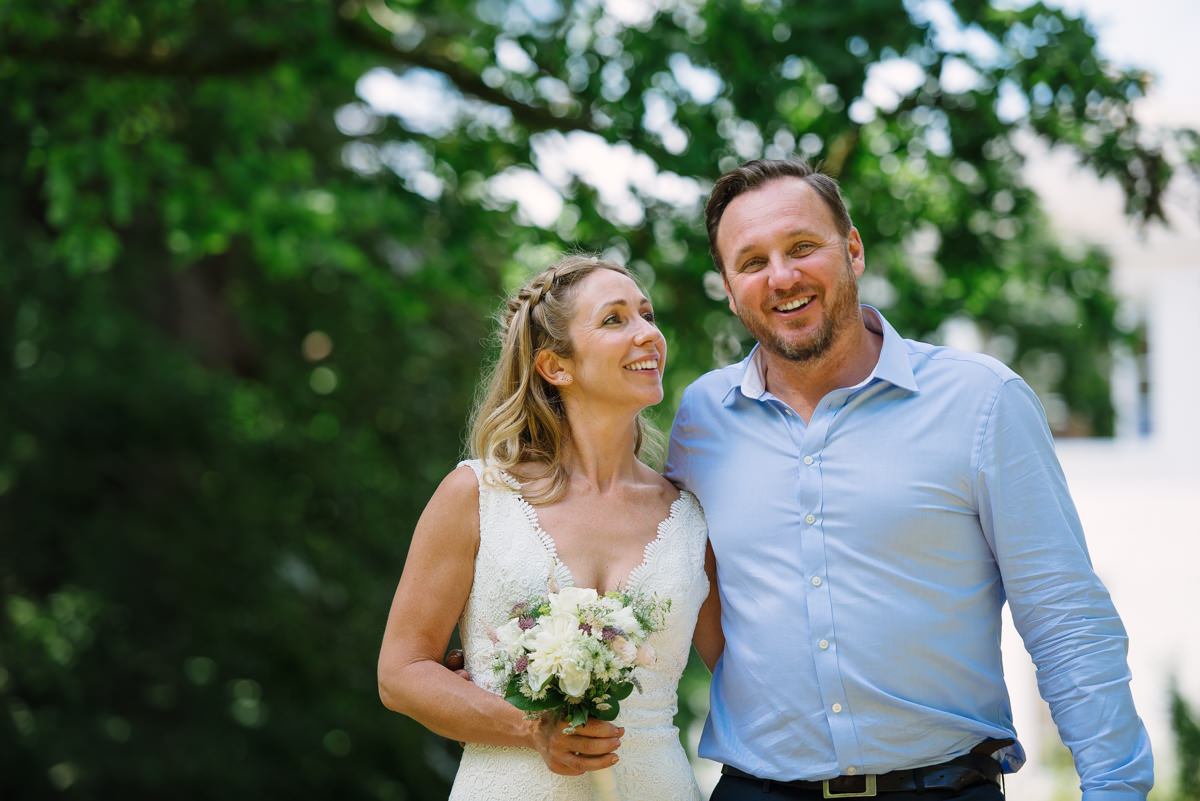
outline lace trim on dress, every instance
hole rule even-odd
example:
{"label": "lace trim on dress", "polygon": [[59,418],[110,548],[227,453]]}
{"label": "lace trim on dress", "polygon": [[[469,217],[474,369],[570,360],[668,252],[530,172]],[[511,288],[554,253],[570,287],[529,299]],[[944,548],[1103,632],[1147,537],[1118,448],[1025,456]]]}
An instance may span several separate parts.
{"label": "lace trim on dress", "polygon": [[563,564],[558,556],[556,545],[553,539],[542,527],[536,511],[530,503],[518,492],[516,496],[516,501],[527,519],[534,534],[553,559],[556,565]]}
{"label": "lace trim on dress", "polygon": [[521,490],[521,483],[506,471],[496,465],[487,465],[481,460],[460,461],[459,465],[471,464],[477,475],[483,482],[494,488],[499,489],[507,488],[517,492]]}
{"label": "lace trim on dress", "polygon": [[685,504],[685,494],[683,490],[671,505],[667,517],[659,523],[655,537],[644,546],[642,561],[630,571],[624,582],[624,587],[627,591],[633,589],[650,567],[667,538],[667,532],[675,530],[678,520],[678,516]]}
{"label": "lace trim on dress", "polygon": [[[667,517],[660,521],[656,529],[656,536],[644,545],[642,561],[632,569],[618,586],[628,591],[641,576],[649,570],[650,564],[665,540],[666,534],[675,527],[680,512],[685,506],[685,491],[681,491],[679,495],[670,505]],[[514,491],[515,499],[535,536],[551,557],[556,582],[560,570],[569,580],[569,586],[577,586],[576,579],[568,566],[558,556],[556,544],[552,536],[542,527],[535,508],[518,491]],[[506,481],[514,481],[508,473],[500,471]]]}

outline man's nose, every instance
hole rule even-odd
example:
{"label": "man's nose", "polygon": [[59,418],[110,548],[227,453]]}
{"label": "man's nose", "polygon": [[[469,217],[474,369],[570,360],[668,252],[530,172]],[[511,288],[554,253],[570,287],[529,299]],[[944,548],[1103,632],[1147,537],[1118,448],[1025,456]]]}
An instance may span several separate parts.
{"label": "man's nose", "polygon": [[772,289],[781,289],[791,287],[797,282],[800,272],[794,262],[780,254],[772,256],[769,260],[766,268],[768,272],[768,283]]}

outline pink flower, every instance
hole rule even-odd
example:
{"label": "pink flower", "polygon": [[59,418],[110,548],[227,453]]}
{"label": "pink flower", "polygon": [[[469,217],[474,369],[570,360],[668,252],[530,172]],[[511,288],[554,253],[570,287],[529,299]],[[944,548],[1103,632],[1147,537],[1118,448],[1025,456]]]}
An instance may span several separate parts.
{"label": "pink flower", "polygon": [[626,638],[622,636],[615,636],[610,642],[610,646],[619,659],[626,663],[632,663],[637,656],[637,648]]}

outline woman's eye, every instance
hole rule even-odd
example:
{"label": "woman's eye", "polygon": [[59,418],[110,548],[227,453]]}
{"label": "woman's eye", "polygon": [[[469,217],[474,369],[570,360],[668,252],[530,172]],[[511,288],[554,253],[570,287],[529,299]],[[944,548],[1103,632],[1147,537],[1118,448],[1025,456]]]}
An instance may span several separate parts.
{"label": "woman's eye", "polygon": [[619,323],[620,319],[619,315],[613,314],[606,317],[603,322],[606,325]]}

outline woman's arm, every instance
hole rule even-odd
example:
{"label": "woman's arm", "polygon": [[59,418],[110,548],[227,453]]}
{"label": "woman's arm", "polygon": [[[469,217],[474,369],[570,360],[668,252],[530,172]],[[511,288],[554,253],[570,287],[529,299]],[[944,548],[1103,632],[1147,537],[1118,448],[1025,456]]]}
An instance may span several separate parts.
{"label": "woman's arm", "polygon": [[700,610],[693,638],[693,644],[703,661],[711,672],[714,668],[724,649],[724,638],[721,626],[721,607],[718,586],[716,558],[710,543],[706,546],[705,569],[709,583],[709,593]]}
{"label": "woman's arm", "polygon": [[473,581],[474,561],[479,542],[478,485],[473,469],[464,466],[450,473],[437,489],[419,519],[385,629],[378,665],[378,681],[381,700],[387,708],[411,717],[435,733],[459,741],[534,748],[539,751],[551,771],[571,776],[615,764],[621,730],[609,723],[591,721],[572,735],[562,735],[563,724],[554,720],[531,721],[502,698],[460,678],[440,663],[449,639],[467,601]]}

